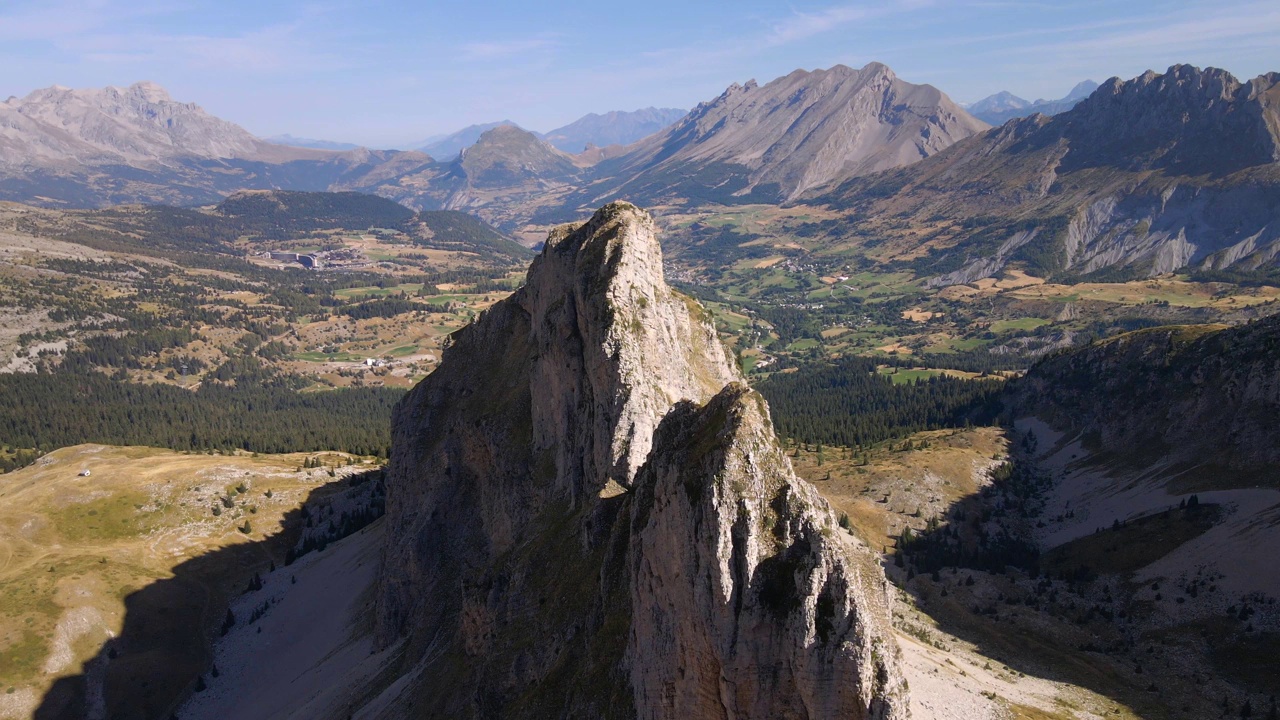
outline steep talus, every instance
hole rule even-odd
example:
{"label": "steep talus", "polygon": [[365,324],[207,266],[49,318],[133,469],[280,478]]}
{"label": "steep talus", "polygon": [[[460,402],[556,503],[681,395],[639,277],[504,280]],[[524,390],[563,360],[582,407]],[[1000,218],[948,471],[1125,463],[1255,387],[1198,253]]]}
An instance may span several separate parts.
{"label": "steep talus", "polygon": [[[1224,71],[1179,65],[1162,74],[1148,73],[1128,81],[1112,78],[1070,110],[1050,118],[1039,115],[1022,118],[960,142],[912,166],[851,181],[820,201],[852,212],[860,218],[900,217],[904,228],[930,227],[926,257],[913,263],[937,285],[973,282],[1015,264],[1039,276],[1076,277],[1106,271],[1112,276],[1150,276],[1190,266],[1217,269],[1268,270],[1280,255],[1280,158],[1280,74],[1270,73],[1243,84]],[[919,254],[922,236],[892,226],[868,232],[907,255]],[[1009,240],[1034,230],[1036,240],[1011,249]]]}
{"label": "steep talus", "polygon": [[792,473],[776,442],[763,399],[748,389],[701,307],[666,286],[651,219],[632,205],[612,203],[584,224],[553,230],[524,287],[456,334],[439,367],[397,406],[388,487],[387,537],[377,595],[376,642],[400,653],[399,678],[375,704],[383,717],[398,717],[410,703],[416,713],[462,717],[829,717],[903,718],[905,705],[889,623],[885,579],[869,551],[838,527],[827,504]]}

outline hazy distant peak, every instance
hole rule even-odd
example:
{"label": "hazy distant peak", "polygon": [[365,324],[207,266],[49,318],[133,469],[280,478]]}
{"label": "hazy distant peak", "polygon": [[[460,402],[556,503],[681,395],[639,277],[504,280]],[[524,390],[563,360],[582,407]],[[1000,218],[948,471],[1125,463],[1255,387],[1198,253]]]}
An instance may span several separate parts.
{"label": "hazy distant peak", "polygon": [[684,117],[686,111],[682,109],[649,107],[631,111],[612,111],[602,114],[590,113],[567,125],[551,130],[543,136],[546,141],[563,151],[573,153],[585,152],[592,147],[604,147],[616,145],[628,145],[664,129]]}
{"label": "hazy distant peak", "polygon": [[1091,94],[1100,86],[1097,82],[1090,80],[1084,80],[1073,87],[1064,99],[1067,100],[1079,100],[1084,98]]}
{"label": "hazy distant peak", "polygon": [[501,126],[509,126],[519,128],[519,125],[510,120],[503,120],[489,123],[474,124],[453,133],[440,137],[436,137],[423,144],[419,149],[435,158],[446,160],[454,158],[464,149],[474,144],[482,134],[491,129]]}
{"label": "hazy distant peak", "polygon": [[338,151],[343,151],[360,149],[362,147],[357,144],[294,136],[288,133],[265,138],[266,141],[274,144],[305,148]]}
{"label": "hazy distant peak", "polygon": [[1000,125],[1011,119],[1038,114],[1052,116],[1069,110],[1099,87],[1097,83],[1091,80],[1085,80],[1076,84],[1065,97],[1058,99],[1049,99],[1039,98],[1034,101],[1028,101],[1007,91],[1001,91],[977,101],[967,106],[968,111],[980,119],[993,125]]}

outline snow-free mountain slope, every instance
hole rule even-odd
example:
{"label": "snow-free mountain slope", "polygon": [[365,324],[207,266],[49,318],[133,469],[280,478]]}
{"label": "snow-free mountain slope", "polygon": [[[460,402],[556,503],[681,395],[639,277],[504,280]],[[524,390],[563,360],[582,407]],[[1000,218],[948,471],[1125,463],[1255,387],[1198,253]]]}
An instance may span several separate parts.
{"label": "snow-free mountain slope", "polygon": [[916,162],[987,128],[933,86],[908,84],[882,64],[872,63],[858,71],[838,65],[828,70],[797,71],[759,87],[754,81],[729,87],[719,98],[703,103],[671,127],[634,145],[625,155],[600,165],[601,180],[589,190],[600,197],[612,194],[644,198],[699,197],[729,199],[752,196],[763,200],[785,200],[863,174]]}

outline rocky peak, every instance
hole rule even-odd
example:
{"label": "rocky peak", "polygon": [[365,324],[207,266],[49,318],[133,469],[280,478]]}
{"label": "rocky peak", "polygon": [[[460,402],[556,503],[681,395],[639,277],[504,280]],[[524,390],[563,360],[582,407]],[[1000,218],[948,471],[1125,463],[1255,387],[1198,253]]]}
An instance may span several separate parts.
{"label": "rocky peak", "polygon": [[[542,255],[534,261],[521,303],[542,341],[533,370],[535,384],[562,385],[565,366],[579,369],[587,384],[568,394],[548,394],[547,402],[534,404],[535,446],[563,450],[577,446],[592,448],[586,459],[560,458],[559,467],[583,467],[583,477],[568,480],[585,484],[576,490],[599,492],[609,480],[629,487],[650,449],[653,431],[668,409],[681,400],[704,400],[740,375],[703,314],[691,315],[689,302],[666,286],[662,266],[662,255],[650,216],[629,203],[613,203],[602,208],[583,226],[562,226],[550,232]],[[589,433],[573,437],[556,431],[576,425],[583,416],[579,399],[593,397],[591,413],[598,421]],[[565,334],[576,335],[580,343],[564,344]]]}
{"label": "rocky peak", "polygon": [[1099,86],[1097,82],[1090,80],[1085,80],[1076,84],[1071,90],[1063,99],[1065,101],[1080,100],[1086,98],[1096,90]]}
{"label": "rocky peak", "polygon": [[129,92],[141,98],[146,102],[153,103],[172,102],[172,99],[167,90],[155,83],[150,81],[139,81],[128,87]]}
{"label": "rocky peak", "polygon": [[614,202],[585,222],[553,229],[522,288],[454,335],[438,369],[406,396],[395,411],[388,489],[387,538],[377,596],[377,637],[381,646],[400,646],[420,691],[401,697],[420,714],[459,717],[593,716],[667,718],[694,716],[901,718],[906,710],[883,573],[869,550],[839,528],[827,503],[794,474],[774,435],[764,399],[747,388],[703,308],[666,285],[651,217],[633,205]]}
{"label": "rocky peak", "polygon": [[476,187],[506,187],[528,181],[549,180],[564,180],[576,174],[578,170],[571,157],[542,140],[532,133],[514,125],[500,125],[482,132],[475,144],[463,149],[457,161],[471,184]]}
{"label": "rocky peak", "polygon": [[[694,175],[714,180],[714,192],[730,197],[757,194],[763,199],[783,200],[869,172],[908,165],[988,127],[931,86],[907,84],[881,63],[870,63],[859,71],[840,65],[826,70],[798,70],[758,87],[733,85],[715,100],[701,104],[675,125],[639,143],[621,161],[621,190],[636,188],[653,198],[661,197],[674,178],[681,182]],[[705,195],[708,188],[684,189],[672,192]],[[703,168],[706,172],[690,173],[690,165]]]}
{"label": "rocky peak", "polygon": [[1277,109],[1272,99],[1276,94],[1276,80],[1263,76],[1243,85],[1227,71],[1215,68],[1200,69],[1189,65],[1174,65],[1163,74],[1149,71],[1127,82],[1112,77],[1070,111],[1060,116],[1060,132],[1071,142],[1071,149],[1063,161],[1064,169],[1110,164],[1128,169],[1163,168],[1183,174],[1224,173],[1280,160],[1280,139],[1277,135]]}

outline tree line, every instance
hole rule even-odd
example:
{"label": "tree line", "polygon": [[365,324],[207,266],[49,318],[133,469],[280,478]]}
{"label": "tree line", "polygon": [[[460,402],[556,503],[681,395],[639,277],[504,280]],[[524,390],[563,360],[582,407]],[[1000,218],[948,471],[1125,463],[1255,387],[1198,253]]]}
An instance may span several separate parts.
{"label": "tree line", "polygon": [[996,397],[1003,384],[994,380],[970,380],[941,376],[900,384],[877,371],[877,362],[870,358],[851,356],[829,362],[807,363],[792,373],[776,373],[758,384],[758,389],[768,400],[775,425],[780,435],[803,442],[849,447],[865,446],[920,431],[962,426],[970,422],[984,422],[994,417]]}
{"label": "tree line", "polygon": [[206,381],[196,392],[168,385],[121,382],[99,372],[78,373],[44,372],[0,375],[0,446],[47,452],[60,447],[90,442],[107,444],[160,446],[183,451],[244,451],[272,453],[330,450],[385,457],[389,450],[391,409],[405,391],[391,388],[357,388],[318,392],[300,392],[283,378],[225,384]]}

